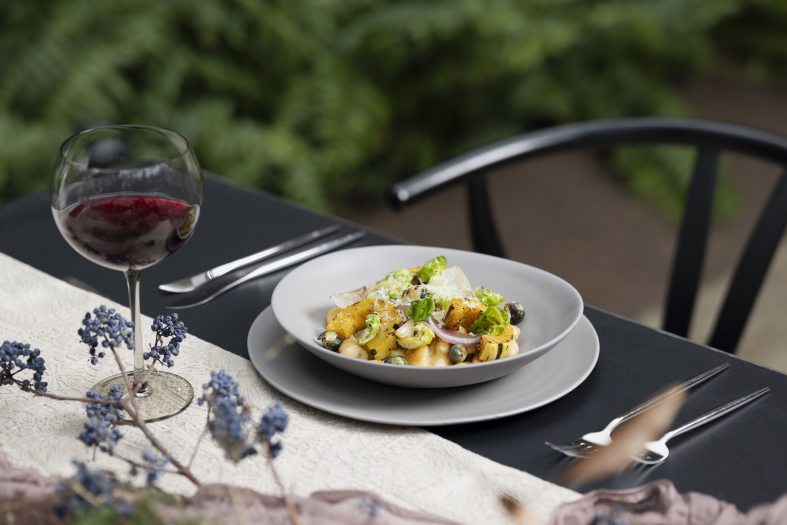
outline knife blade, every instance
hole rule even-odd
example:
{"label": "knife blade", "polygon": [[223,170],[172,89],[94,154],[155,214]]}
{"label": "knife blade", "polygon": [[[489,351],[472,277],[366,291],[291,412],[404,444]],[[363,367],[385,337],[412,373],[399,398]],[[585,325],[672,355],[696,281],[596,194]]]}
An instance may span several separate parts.
{"label": "knife blade", "polygon": [[158,288],[163,291],[173,293],[187,293],[195,290],[204,284],[218,277],[225,275],[230,272],[248,265],[268,259],[277,254],[288,251],[336,232],[341,226],[336,224],[325,228],[319,229],[289,240],[242,258],[218,266],[195,275],[159,285]]}
{"label": "knife blade", "polygon": [[240,285],[249,281],[313,258],[356,241],[365,235],[365,231],[357,231],[312,247],[264,264],[235,280],[216,290],[195,298],[191,297],[171,304],[165,307],[176,310],[196,307],[207,303]]}

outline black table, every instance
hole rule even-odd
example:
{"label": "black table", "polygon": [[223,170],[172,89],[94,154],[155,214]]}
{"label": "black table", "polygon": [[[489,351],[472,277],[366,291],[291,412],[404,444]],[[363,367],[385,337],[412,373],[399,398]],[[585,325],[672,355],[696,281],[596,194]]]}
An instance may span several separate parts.
{"label": "black table", "polygon": [[[568,462],[543,445],[545,440],[564,443],[588,431],[599,429],[609,421],[666,384],[680,380],[725,361],[732,362],[729,370],[701,387],[687,401],[677,421],[682,421],[762,386],[771,386],[772,393],[744,409],[674,442],[670,460],[656,468],[636,469],[595,485],[615,488],[632,487],[661,477],[672,480],[680,491],[699,491],[732,502],[744,511],[758,503],[772,501],[787,491],[787,376],[704,346],[651,329],[588,306],[584,312],[596,328],[602,345],[598,366],[581,386],[556,402],[530,412],[490,422],[434,428],[430,430],[492,460],[559,483],[558,473]],[[341,222],[349,230],[358,226],[210,176],[205,185],[207,195],[197,231],[189,244],[162,264],[142,273],[142,309],[147,315],[161,313],[173,298],[156,290],[156,284],[189,275],[322,226]],[[56,277],[89,284],[100,293],[122,304],[128,303],[122,275],[85,261],[66,244],[53,224],[47,194],[40,193],[7,204],[0,208],[0,251]],[[247,358],[246,335],[253,320],[269,304],[272,291],[286,270],[243,286],[206,305],[180,313],[193,334]],[[400,242],[372,231],[356,246]]]}

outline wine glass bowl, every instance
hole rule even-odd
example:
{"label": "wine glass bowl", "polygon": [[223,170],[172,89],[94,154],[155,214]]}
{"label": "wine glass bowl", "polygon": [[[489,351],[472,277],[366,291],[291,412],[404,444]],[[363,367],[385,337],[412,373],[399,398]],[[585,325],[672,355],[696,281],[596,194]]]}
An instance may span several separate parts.
{"label": "wine glass bowl", "polygon": [[187,242],[196,226],[202,201],[202,174],[197,160],[187,140],[177,132],[151,126],[118,125],[93,128],[73,135],[62,143],[54,171],[51,199],[54,220],[63,237],[78,253],[95,263],[125,273],[129,290],[129,300],[134,332],[134,369],[126,380],[121,374],[106,379],[93,388],[105,394],[114,384],[133,385],[143,417],[149,421],[168,417],[182,411],[193,399],[193,388],[184,378],[167,372],[145,370],[144,345],[139,304],[139,280],[141,271],[160,262]]}
{"label": "wine glass bowl", "polygon": [[64,141],[56,168],[52,207],[56,223],[67,242],[79,253],[97,264],[120,271],[141,270],[157,263],[176,250],[189,238],[197,220],[202,199],[202,185],[199,167],[186,139],[172,131],[142,126],[113,126],[84,131]]}

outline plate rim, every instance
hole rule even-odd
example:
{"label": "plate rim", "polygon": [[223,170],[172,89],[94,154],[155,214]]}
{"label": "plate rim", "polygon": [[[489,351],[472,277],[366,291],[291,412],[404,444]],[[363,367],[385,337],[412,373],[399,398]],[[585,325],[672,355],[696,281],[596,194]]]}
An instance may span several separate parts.
{"label": "plate rim", "polygon": [[[535,353],[543,352],[545,347],[556,346],[570,334],[584,316],[584,300],[576,287],[563,278],[549,271],[521,262],[486,254],[453,248],[417,245],[382,244],[382,245],[364,246],[339,250],[317,257],[308,261],[287,274],[277,283],[271,295],[270,307],[278,323],[302,345],[307,347],[312,353],[330,351],[317,344],[312,339],[302,338],[297,333],[293,334],[284,327],[276,314],[274,304],[280,301],[276,298],[282,294],[282,284],[288,283],[290,279],[295,279],[291,275],[306,265],[315,264],[322,259],[346,252],[369,251],[384,249],[412,249],[450,252],[495,259],[511,264],[525,266],[528,270],[549,276],[560,281],[570,289],[578,301],[578,312],[564,330],[546,342],[532,349],[507,359],[522,360],[531,356]],[[359,366],[369,365],[373,366],[386,365],[375,361],[359,361],[355,358],[341,355],[339,357],[350,361]],[[414,366],[407,369],[414,374],[423,374],[434,373],[434,367],[426,366]],[[501,361],[489,361],[489,362],[466,364],[464,368],[498,367]]]}
{"label": "plate rim", "polygon": [[[580,317],[580,321],[574,325],[573,331],[580,323],[587,323],[593,341],[591,363],[565,387],[558,392],[534,404],[499,412],[492,412],[487,414],[438,420],[423,420],[369,416],[361,416],[343,411],[341,406],[304,396],[269,380],[258,363],[259,353],[254,351],[252,345],[252,337],[265,321],[266,313],[284,334],[288,334],[275,317],[271,305],[261,311],[252,323],[247,334],[247,349],[252,366],[263,381],[278,392],[309,407],[334,415],[362,422],[397,426],[420,427],[444,426],[495,420],[535,410],[566,396],[580,386],[589,376],[596,367],[600,354],[600,342],[594,326],[583,313]],[[299,347],[307,358],[316,360],[326,366],[362,381],[369,381],[350,374],[330,365],[300,346],[296,339],[292,344]],[[502,380],[526,369],[527,365],[498,380]],[[375,383],[381,387],[395,389],[399,387]],[[553,352],[548,352],[535,361],[547,358]],[[471,385],[463,388],[472,388],[477,385]],[[563,344],[562,340],[556,347]]]}

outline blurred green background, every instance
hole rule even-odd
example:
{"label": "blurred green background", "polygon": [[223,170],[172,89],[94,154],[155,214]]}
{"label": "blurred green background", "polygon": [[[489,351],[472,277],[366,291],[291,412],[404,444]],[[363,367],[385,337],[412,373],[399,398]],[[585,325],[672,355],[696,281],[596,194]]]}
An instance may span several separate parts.
{"label": "blurred green background", "polygon": [[[204,168],[235,180],[283,195],[313,207],[344,214],[379,202],[389,184],[473,147],[531,129],[599,117],[690,114],[679,93],[682,83],[707,75],[744,77],[753,82],[784,83],[779,75],[787,57],[787,3],[782,0],[450,0],[417,1],[345,0],[134,0],[26,0],[0,3],[0,201],[45,188],[58,146],[71,133],[99,123],[150,123],[178,130],[191,140]],[[672,209],[683,188],[683,158],[667,153],[624,152],[613,160],[627,187]]]}

